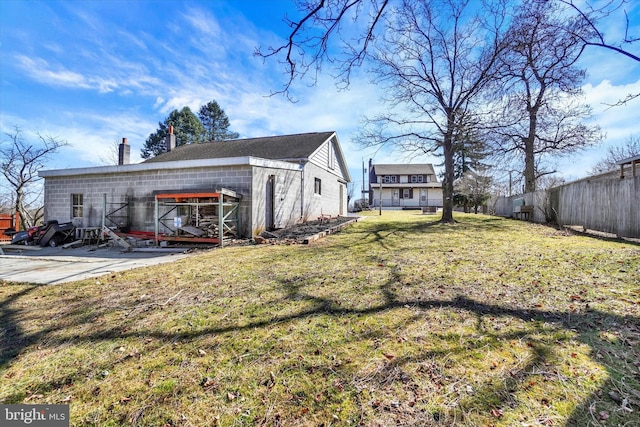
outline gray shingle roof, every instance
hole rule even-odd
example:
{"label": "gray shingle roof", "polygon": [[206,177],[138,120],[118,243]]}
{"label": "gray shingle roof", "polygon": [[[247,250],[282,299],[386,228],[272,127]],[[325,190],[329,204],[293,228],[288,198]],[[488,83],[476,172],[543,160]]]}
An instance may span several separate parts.
{"label": "gray shingle roof", "polygon": [[273,160],[298,160],[306,159],[336,132],[317,132],[310,133],[242,139],[204,143],[183,145],[176,148],[170,152],[164,153],[145,161],[144,163],[176,161],[249,156]]}
{"label": "gray shingle roof", "polygon": [[420,174],[435,175],[435,172],[432,164],[373,164],[376,175],[416,175]]}

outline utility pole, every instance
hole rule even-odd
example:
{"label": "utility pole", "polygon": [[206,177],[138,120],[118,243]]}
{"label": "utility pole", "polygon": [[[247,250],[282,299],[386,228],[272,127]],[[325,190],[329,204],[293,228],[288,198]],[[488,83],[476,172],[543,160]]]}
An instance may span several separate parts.
{"label": "utility pole", "polygon": [[364,202],[365,186],[365,173],[366,171],[365,166],[364,159],[363,157],[362,164],[362,179],[361,198],[361,206]]}

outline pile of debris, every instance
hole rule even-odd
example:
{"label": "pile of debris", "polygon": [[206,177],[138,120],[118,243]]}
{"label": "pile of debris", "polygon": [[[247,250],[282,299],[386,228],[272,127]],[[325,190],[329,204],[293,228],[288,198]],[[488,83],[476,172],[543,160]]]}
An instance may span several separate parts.
{"label": "pile of debris", "polygon": [[262,244],[307,244],[329,234],[335,233],[352,223],[357,221],[358,218],[337,216],[339,217],[323,217],[313,221],[308,221],[272,231],[265,231],[254,237],[255,243]]}

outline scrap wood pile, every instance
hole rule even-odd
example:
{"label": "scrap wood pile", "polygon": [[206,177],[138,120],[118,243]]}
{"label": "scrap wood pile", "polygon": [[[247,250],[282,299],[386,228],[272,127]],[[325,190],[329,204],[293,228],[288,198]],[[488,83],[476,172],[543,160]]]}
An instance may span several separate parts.
{"label": "scrap wood pile", "polygon": [[219,219],[217,212],[216,207],[212,206],[202,206],[192,212],[190,219],[190,225],[180,227],[181,230],[199,237],[218,237],[218,231],[219,227],[218,223]]}
{"label": "scrap wood pile", "polygon": [[254,241],[259,244],[296,244],[303,243],[305,244],[331,233],[339,231],[345,226],[357,219],[342,216],[332,217],[322,216],[316,220],[304,222],[279,229],[271,231],[264,231],[259,235],[254,237]]}
{"label": "scrap wood pile", "polygon": [[[190,236],[206,238],[219,238],[219,217],[217,213],[217,207],[213,206],[202,206],[192,210],[188,216],[179,216],[179,222],[174,222],[173,227],[164,226],[171,231],[162,233],[165,236]],[[237,230],[235,224],[226,221],[223,234],[226,237],[237,237]]]}

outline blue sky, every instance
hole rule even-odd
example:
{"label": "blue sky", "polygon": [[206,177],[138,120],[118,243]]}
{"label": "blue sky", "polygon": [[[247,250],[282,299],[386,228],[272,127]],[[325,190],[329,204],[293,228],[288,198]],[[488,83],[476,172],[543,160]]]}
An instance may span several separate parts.
{"label": "blue sky", "polygon": [[[267,96],[284,82],[282,70],[274,60],[265,61],[252,55],[255,48],[281,44],[289,29],[282,20],[285,13],[296,16],[292,0],[138,1],[110,0],[99,1],[1,0],[0,5],[0,129],[3,135],[18,126],[29,136],[35,131],[61,138],[70,143],[51,162],[51,169],[105,165],[114,143],[125,136],[132,146],[132,161],[139,161],[139,153],[145,139],[172,110],[188,106],[195,111],[209,100],[216,100],[229,116],[232,130],[246,137],[332,130],[337,131],[354,181],[360,186],[362,161],[374,155],[377,162],[393,162],[393,154],[383,151],[362,150],[351,141],[364,115],[372,115],[379,106],[377,88],[364,76],[355,79],[348,91],[338,91],[330,75],[321,75],[316,87],[299,81],[294,88],[297,103],[291,103],[281,96]],[[600,146],[560,161],[558,165],[566,179],[582,178],[609,145],[621,144],[631,135],[639,136],[640,98],[623,107],[609,108],[604,103],[612,103],[632,92],[640,92],[640,64],[604,49],[589,48],[580,63],[589,70],[584,94],[594,110],[594,119],[608,136]],[[624,30],[624,15],[617,14],[604,23],[607,37],[617,41]],[[638,4],[634,2],[626,7],[636,34],[640,33]],[[439,161],[427,158],[414,158],[412,162]],[[640,46],[638,42],[631,50],[638,54]]]}

